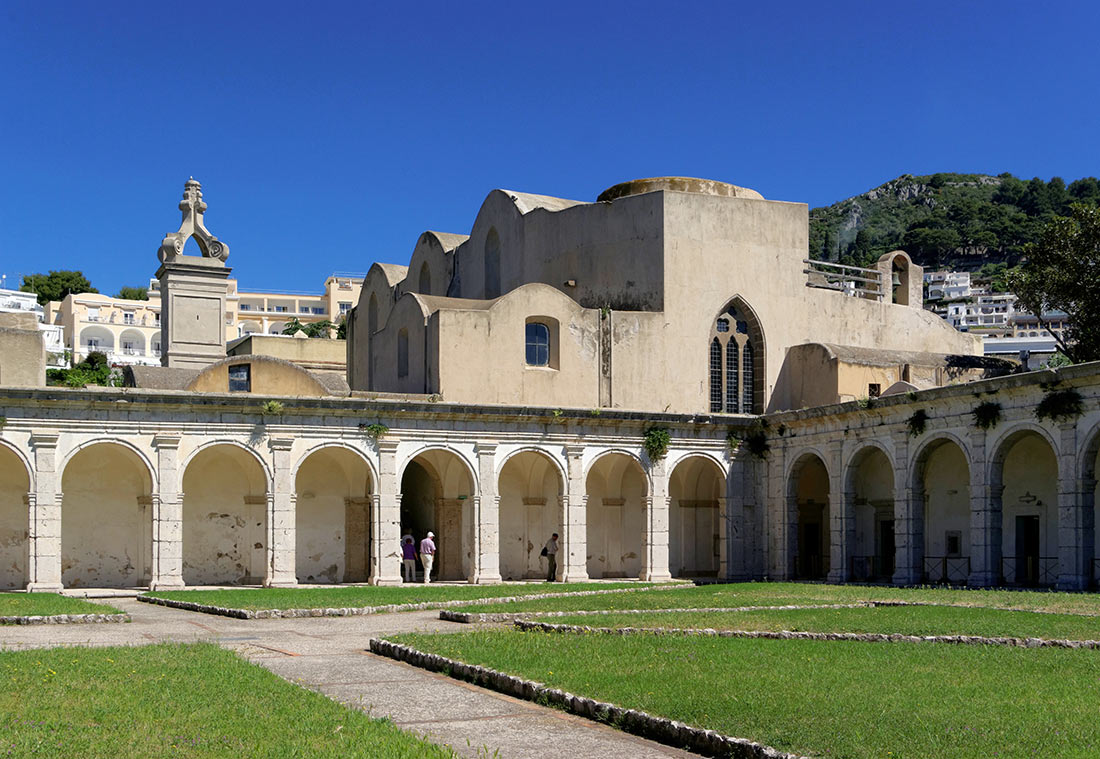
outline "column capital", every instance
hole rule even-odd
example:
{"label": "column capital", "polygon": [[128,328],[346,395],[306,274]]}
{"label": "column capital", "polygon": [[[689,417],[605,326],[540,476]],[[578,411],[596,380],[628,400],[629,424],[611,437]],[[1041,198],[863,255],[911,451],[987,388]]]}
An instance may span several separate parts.
{"label": "column capital", "polygon": [[381,454],[395,455],[398,449],[399,441],[394,439],[386,438],[379,438],[375,443],[377,451]]}
{"label": "column capital", "polygon": [[479,442],[475,444],[475,449],[478,456],[490,456],[495,455],[498,445],[496,442]]}
{"label": "column capital", "polygon": [[157,449],[177,449],[181,441],[181,435],[170,433],[157,433],[152,440],[153,447]]}
{"label": "column capital", "polygon": [[574,458],[578,458],[582,457],[585,451],[586,447],[584,444],[571,443],[564,446],[567,457]]}
{"label": "column capital", "polygon": [[294,438],[277,438],[271,437],[268,442],[270,449],[274,451],[289,451],[292,447],[294,443]]}
{"label": "column capital", "polygon": [[36,449],[51,449],[56,448],[59,438],[59,433],[53,432],[34,432],[30,437],[30,444]]}

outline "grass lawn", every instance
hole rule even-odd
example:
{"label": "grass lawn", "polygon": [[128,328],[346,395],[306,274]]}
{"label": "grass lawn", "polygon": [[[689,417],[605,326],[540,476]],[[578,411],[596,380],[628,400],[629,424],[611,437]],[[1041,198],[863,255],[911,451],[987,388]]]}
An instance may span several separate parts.
{"label": "grass lawn", "polygon": [[82,599],[72,598],[53,593],[0,593],[0,616],[45,616],[67,614],[115,614],[122,613],[117,609],[107,605],[90,602]]}
{"label": "grass lawn", "polygon": [[961,634],[991,637],[1032,637],[1079,640],[1100,640],[1100,618],[1079,615],[1039,614],[1031,612],[994,609],[929,606],[844,609],[790,610],[765,610],[746,612],[653,612],[638,614],[614,613],[568,617],[534,618],[547,623],[615,627],[708,628],[722,630],[841,632],[866,633],[899,633],[911,635],[944,635]]}
{"label": "grass lawn", "polygon": [[0,654],[0,756],[71,757],[120,759],[132,757],[362,757],[452,757],[450,752],[402,732],[389,723],[346,708],[320,695],[299,687],[212,644],[91,649],[63,648]]}
{"label": "grass lawn", "polygon": [[579,636],[492,630],[444,635],[406,634],[393,639],[439,654],[534,679],[555,687],[803,754],[857,759],[947,757],[954,759],[986,759],[990,757],[1095,757],[1100,754],[1100,656],[1095,651],[928,645],[711,638]]}
{"label": "grass lawn", "polygon": [[843,586],[818,584],[749,582],[731,584],[692,586],[681,589],[603,596],[523,601],[505,607],[473,604],[461,607],[462,611],[558,611],[622,609],[698,608],[851,603],[867,600],[890,601],[903,601],[1054,612],[1100,615],[1100,593],[1082,594],[1041,591],[959,590],[939,588],[906,588]]}
{"label": "grass lawn", "polygon": [[[337,586],[329,588],[261,588],[210,590],[160,591],[144,594],[155,597],[246,610],[306,608],[347,608],[410,603],[433,602],[553,593],[651,587],[650,583],[535,583],[488,585],[428,585],[418,584],[386,587],[370,586]],[[494,608],[503,608],[498,604]]]}

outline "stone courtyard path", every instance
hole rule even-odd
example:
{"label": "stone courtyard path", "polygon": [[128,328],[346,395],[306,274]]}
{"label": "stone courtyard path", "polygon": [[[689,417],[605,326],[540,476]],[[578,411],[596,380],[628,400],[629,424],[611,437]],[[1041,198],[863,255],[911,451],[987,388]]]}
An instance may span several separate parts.
{"label": "stone courtyard path", "polygon": [[231,649],[288,680],[320,692],[344,704],[393,721],[397,725],[455,749],[461,755],[471,757],[605,759],[688,758],[696,755],[650,742],[574,716],[495,693],[365,652],[369,638],[414,631],[451,631],[464,628],[438,620],[438,611],[332,618],[237,620],[140,603],[127,597],[106,600],[132,616],[130,624],[0,626],[0,650],[71,645],[94,646],[210,641]]}

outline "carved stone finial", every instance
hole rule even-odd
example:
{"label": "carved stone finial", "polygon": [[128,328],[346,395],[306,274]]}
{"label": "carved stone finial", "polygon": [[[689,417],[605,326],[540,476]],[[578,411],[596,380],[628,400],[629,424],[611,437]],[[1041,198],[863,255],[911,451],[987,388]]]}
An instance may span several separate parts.
{"label": "carved stone finial", "polygon": [[183,217],[178,231],[166,235],[157,254],[162,263],[182,257],[185,243],[189,237],[194,237],[204,258],[212,258],[224,264],[229,254],[228,245],[220,241],[205,228],[203,216],[208,206],[203,200],[200,182],[191,177],[185,184],[183,197],[179,204]]}

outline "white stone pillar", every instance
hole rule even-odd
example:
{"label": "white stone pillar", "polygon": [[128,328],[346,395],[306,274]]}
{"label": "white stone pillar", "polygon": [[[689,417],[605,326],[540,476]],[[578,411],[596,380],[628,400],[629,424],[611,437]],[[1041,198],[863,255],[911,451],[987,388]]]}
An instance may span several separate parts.
{"label": "white stone pillar", "polygon": [[165,590],[180,589],[185,586],[182,576],[182,561],[183,495],[180,491],[180,475],[178,467],[178,449],[181,439],[179,435],[159,434],[153,438],[153,446],[157,453],[157,468],[158,492],[153,494],[152,505],[152,563],[150,583],[150,590]]}
{"label": "white stone pillar", "polygon": [[855,547],[854,493],[848,493],[848,483],[844,470],[842,441],[834,440],[827,444],[824,451],[829,475],[829,492],[828,497],[830,540],[830,566],[826,581],[833,583],[847,582],[850,578],[853,552]]}
{"label": "white stone pillar", "polygon": [[397,440],[381,439],[376,443],[379,454],[379,493],[372,498],[370,550],[370,571],[369,584],[374,585],[402,585],[400,537],[400,495],[396,469]]}
{"label": "white stone pillar", "polygon": [[734,454],[727,472],[726,479],[725,498],[719,498],[720,562],[718,579],[735,580],[747,579],[745,548],[746,544],[745,537],[747,526],[744,519],[745,465],[744,454]]}
{"label": "white stone pillar", "polygon": [[1094,551],[1094,517],[1092,492],[1087,497],[1085,492],[1087,485],[1076,476],[1078,450],[1076,422],[1060,424],[1058,471],[1059,563],[1057,588],[1061,590],[1085,590],[1089,586],[1091,574],[1090,570]]}
{"label": "white stone pillar", "polygon": [[909,449],[910,439],[907,431],[895,433],[893,437],[894,447],[894,503],[895,567],[893,583],[901,586],[920,584],[923,574],[924,552],[924,501],[923,490],[914,491],[908,476],[909,468]]}
{"label": "white stone pillar", "polygon": [[669,525],[670,515],[668,489],[668,477],[665,466],[665,459],[650,463],[650,472],[652,483],[652,492],[645,500],[645,532],[643,536],[643,556],[640,579],[652,582],[667,581],[672,579],[669,568]]}
{"label": "white stone pillar", "polygon": [[472,497],[471,542],[472,559],[468,581],[473,584],[496,584],[502,581],[499,566],[499,501],[495,467],[496,443],[477,443],[479,494]]}
{"label": "white stone pillar", "polygon": [[558,559],[558,577],[563,582],[583,582],[589,579],[587,572],[587,498],[583,466],[584,445],[567,445],[565,449],[567,461],[567,480],[565,484],[565,494],[560,498],[561,518],[561,530]]}
{"label": "white stone pillar", "polygon": [[268,443],[272,452],[273,470],[273,490],[267,499],[266,528],[266,564],[263,585],[267,587],[292,587],[297,585],[296,570],[296,499],[291,449],[295,440],[291,438],[271,438]]}
{"label": "white stone pillar", "polygon": [[770,525],[768,538],[769,544],[769,561],[773,580],[791,580],[795,575],[795,563],[798,541],[798,505],[796,491],[787,480],[784,473],[786,452],[785,446],[773,451],[773,455],[768,457],[766,483],[767,493],[765,507]]}
{"label": "white stone pillar", "polygon": [[992,471],[987,473],[986,448],[986,435],[984,431],[972,431],[970,438],[971,459],[969,463],[970,470],[971,550],[971,570],[967,584],[974,587],[986,587],[1001,584],[1002,522],[1001,495],[1003,491],[1003,471],[994,479]]}
{"label": "white stone pillar", "polygon": [[36,490],[33,498],[28,498],[29,522],[28,553],[28,591],[58,591],[62,590],[61,553],[61,500],[59,473],[55,471],[58,433],[34,433],[30,440],[34,454],[36,477]]}

